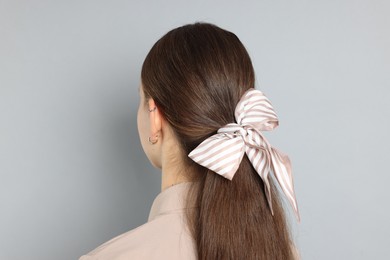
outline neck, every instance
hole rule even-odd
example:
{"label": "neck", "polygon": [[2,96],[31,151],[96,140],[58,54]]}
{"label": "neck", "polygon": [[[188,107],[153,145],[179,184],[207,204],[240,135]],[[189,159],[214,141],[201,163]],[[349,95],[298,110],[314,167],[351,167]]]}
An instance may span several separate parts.
{"label": "neck", "polygon": [[184,176],[185,172],[181,167],[175,167],[171,165],[166,165],[162,167],[162,172],[161,191],[162,191],[174,185],[184,182],[188,182],[189,180],[185,175]]}
{"label": "neck", "polygon": [[179,147],[180,147],[175,138],[173,133],[166,128],[163,142],[161,149],[161,169],[162,173],[161,188],[161,192],[168,188],[172,186],[183,182],[187,182],[191,181],[189,173],[190,173],[190,169],[184,165],[183,152]]}
{"label": "neck", "polygon": [[170,151],[166,151],[162,153],[161,169],[162,173],[161,190],[162,191],[174,185],[184,182],[190,182],[189,170],[184,166],[179,158],[181,157],[180,151],[171,148]]}

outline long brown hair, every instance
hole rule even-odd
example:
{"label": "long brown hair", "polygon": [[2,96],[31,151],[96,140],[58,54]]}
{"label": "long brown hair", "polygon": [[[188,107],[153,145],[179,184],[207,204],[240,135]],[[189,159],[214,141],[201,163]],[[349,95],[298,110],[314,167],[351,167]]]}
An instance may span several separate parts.
{"label": "long brown hair", "polygon": [[[235,122],[234,113],[235,107],[244,92],[255,85],[255,75],[251,60],[245,48],[235,34],[208,23],[194,23],[171,30],[156,42],[148,54],[142,66],[141,79],[146,100],[152,98],[173,130],[180,144],[183,153],[187,155],[206,138],[216,133],[219,128],[229,123]],[[197,210],[187,212],[187,221],[197,247],[198,259],[293,259],[289,230],[281,203],[275,188],[272,183],[272,204],[274,208],[274,216],[272,216],[264,193],[264,183],[250,163],[248,158],[244,156],[239,168],[232,181],[228,180],[197,164],[188,157],[182,156],[191,178],[199,185],[193,185],[186,199],[196,200]]]}

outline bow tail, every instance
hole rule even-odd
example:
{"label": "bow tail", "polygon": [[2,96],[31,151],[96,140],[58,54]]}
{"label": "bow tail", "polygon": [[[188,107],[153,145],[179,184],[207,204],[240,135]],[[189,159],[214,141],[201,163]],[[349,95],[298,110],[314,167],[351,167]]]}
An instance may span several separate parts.
{"label": "bow tail", "polygon": [[272,204],[271,193],[270,183],[268,177],[270,169],[270,163],[271,165],[270,159],[270,155],[268,151],[263,149],[258,149],[258,147],[252,146],[247,146],[246,153],[252,165],[262,180],[264,184],[264,188],[267,201],[271,211],[272,215],[274,215]]}
{"label": "bow tail", "polygon": [[277,149],[271,146],[270,152],[272,160],[272,169],[277,180],[280,186],[293,208],[296,216],[300,223],[300,216],[296,199],[293,182],[291,162],[288,156]]}

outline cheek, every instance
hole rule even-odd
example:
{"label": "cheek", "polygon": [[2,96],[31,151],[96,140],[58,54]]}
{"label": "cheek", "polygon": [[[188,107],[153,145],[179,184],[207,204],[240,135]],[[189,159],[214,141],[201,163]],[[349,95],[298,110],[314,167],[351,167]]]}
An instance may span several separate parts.
{"label": "cheek", "polygon": [[148,128],[147,123],[147,119],[143,111],[142,111],[140,107],[138,110],[137,117],[137,124],[139,136],[141,143],[144,149],[145,149],[145,145],[148,140],[147,141]]}
{"label": "cheek", "polygon": [[143,131],[142,130],[143,126],[142,125],[142,120],[141,116],[142,117],[140,109],[138,109],[137,116],[137,122],[138,132],[141,139],[143,138],[141,136]]}

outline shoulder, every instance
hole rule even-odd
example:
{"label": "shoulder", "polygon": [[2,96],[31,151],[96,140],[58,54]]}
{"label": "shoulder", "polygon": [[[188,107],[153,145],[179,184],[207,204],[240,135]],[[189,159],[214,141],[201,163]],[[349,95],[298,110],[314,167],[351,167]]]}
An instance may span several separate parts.
{"label": "shoulder", "polygon": [[184,218],[183,214],[167,214],[159,217],[136,228],[118,236],[108,241],[86,255],[81,257],[80,260],[93,260],[97,259],[102,260],[108,259],[112,260],[131,259],[180,259],[195,259],[195,250],[194,243],[184,223]]}

